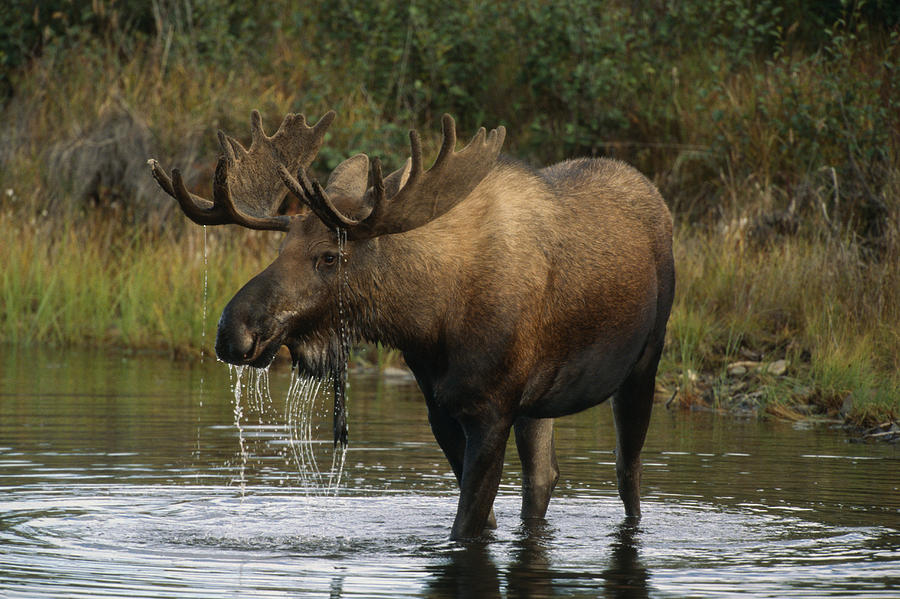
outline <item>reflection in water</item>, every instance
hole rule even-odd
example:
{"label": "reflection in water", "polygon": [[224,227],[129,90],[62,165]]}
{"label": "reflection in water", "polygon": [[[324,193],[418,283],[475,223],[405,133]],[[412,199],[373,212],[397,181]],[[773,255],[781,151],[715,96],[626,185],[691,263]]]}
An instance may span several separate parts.
{"label": "reflection in water", "polygon": [[640,562],[638,539],[641,531],[639,525],[623,522],[615,531],[613,541],[610,546],[611,552],[610,566],[602,575],[605,581],[606,598],[627,599],[649,597],[648,588],[649,572]]}
{"label": "reflection in water", "polygon": [[639,543],[640,527],[623,521],[611,535],[612,541],[608,547],[608,565],[602,570],[555,569],[551,556],[552,548],[560,542],[552,526],[543,521],[524,521],[509,544],[509,560],[505,568],[499,567],[492,551],[497,541],[460,544],[447,552],[445,560],[435,567],[424,596],[436,599],[467,599],[473,597],[520,599],[540,599],[558,596],[601,596],[611,599],[637,599],[649,597],[649,570],[642,565],[639,555]]}
{"label": "reflection in water", "polygon": [[469,542],[447,551],[446,558],[442,560],[432,569],[433,575],[424,593],[425,597],[437,599],[449,599],[478,597],[491,598],[500,597],[500,582],[498,569],[490,554],[488,545],[483,542]]}
{"label": "reflection in water", "polygon": [[290,375],[276,369],[264,383],[275,400],[269,407],[244,395],[240,430],[236,427],[227,369],[218,364],[182,365],[163,360],[94,354],[48,354],[33,352],[0,353],[0,596],[57,597],[255,597],[641,597],[730,596],[738,589],[746,596],[900,597],[900,446],[848,444],[836,431],[656,410],[644,453],[644,517],[639,526],[626,525],[615,485],[612,423],[607,405],[556,423],[561,477],[545,521],[521,522],[519,459],[511,446],[495,508],[499,526],[484,543],[458,544],[446,541],[456,506],[456,480],[429,431],[421,395],[412,384],[358,375],[352,382],[352,439],[338,496],[323,493],[326,477],[302,476],[294,450],[323,464],[334,463],[330,403],[316,398],[303,425],[304,447],[296,446],[299,414],[291,405]]}
{"label": "reflection in water", "polygon": [[329,595],[329,599],[341,599],[343,596],[343,585],[345,577],[344,575],[340,575],[333,578],[332,577]]}
{"label": "reflection in water", "polygon": [[548,546],[554,542],[552,530],[545,520],[535,519],[533,520],[523,520],[519,528],[516,543],[517,547],[512,553],[512,561],[507,572],[507,589],[510,597],[553,597],[553,582],[554,574],[551,569],[551,563],[548,553]]}

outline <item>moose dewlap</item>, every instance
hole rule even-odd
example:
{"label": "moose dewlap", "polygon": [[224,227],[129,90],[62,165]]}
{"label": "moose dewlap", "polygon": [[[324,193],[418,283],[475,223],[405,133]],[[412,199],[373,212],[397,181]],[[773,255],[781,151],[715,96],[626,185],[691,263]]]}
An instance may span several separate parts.
{"label": "moose dewlap", "polygon": [[[573,414],[612,398],[617,433],[616,474],[627,518],[639,518],[640,454],[650,418],[657,369],[674,292],[671,215],[657,190],[644,176],[618,160],[574,159],[537,170],[499,156],[506,129],[481,130],[458,152],[454,120],[443,116],[443,143],[432,167],[425,171],[419,136],[410,132],[411,156],[404,167],[384,177],[379,162],[359,153],[334,169],[324,188],[306,174],[335,115],[332,111],[310,126],[302,115],[287,115],[275,135],[265,134],[258,111],[251,118],[252,143],[249,148],[219,132],[222,155],[217,164],[212,201],[190,194],[176,169],[170,178],[154,159],[150,161],[153,176],[192,221],[287,232],[281,252],[272,264],[245,285],[226,306],[219,322],[215,352],[225,362],[265,367],[285,344],[300,372],[321,377],[344,372],[347,344],[356,340],[378,342],[401,350],[425,397],[431,427],[459,482],[460,496],[451,536],[458,539],[477,537],[495,521],[492,512],[511,426],[523,467],[522,518],[544,518],[558,475],[551,418]],[[346,440],[343,397],[336,384],[335,436]],[[276,213],[288,192],[297,196],[305,208],[297,215]]]}

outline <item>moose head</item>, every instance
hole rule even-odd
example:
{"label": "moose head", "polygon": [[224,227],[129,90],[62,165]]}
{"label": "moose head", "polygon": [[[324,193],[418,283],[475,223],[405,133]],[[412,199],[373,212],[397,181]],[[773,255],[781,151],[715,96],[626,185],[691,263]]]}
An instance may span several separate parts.
{"label": "moose head", "polygon": [[[411,156],[403,167],[383,178],[380,161],[359,153],[336,166],[324,188],[305,173],[321,146],[325,131],[335,117],[332,110],[311,127],[303,115],[288,114],[273,137],[265,134],[258,111],[251,113],[252,142],[248,151],[236,140],[219,131],[221,152],[215,172],[212,202],[186,191],[180,172],[173,168],[171,179],[155,159],[150,161],[152,173],[163,189],[175,198],[191,221],[206,225],[235,224],[252,229],[287,232],[280,254],[271,265],[245,285],[225,307],[218,325],[216,353],[220,360],[236,365],[269,366],[281,345],[287,345],[296,363],[306,364],[320,375],[327,369],[329,352],[312,352],[325,359],[311,360],[309,347],[320,347],[338,334],[346,283],[368,273],[377,237],[405,232],[421,227],[449,211],[481,182],[494,166],[505,137],[503,126],[488,133],[482,127],[467,146],[457,152],[455,122],[448,114],[442,118],[443,141],[433,166],[424,171],[420,137],[416,131],[410,131]],[[276,213],[288,190],[308,208],[293,216]]]}

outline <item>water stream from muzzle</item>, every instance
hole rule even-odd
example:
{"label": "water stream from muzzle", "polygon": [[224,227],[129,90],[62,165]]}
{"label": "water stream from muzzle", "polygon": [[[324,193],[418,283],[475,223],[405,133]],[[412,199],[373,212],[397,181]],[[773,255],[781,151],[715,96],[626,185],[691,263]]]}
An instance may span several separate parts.
{"label": "water stream from muzzle", "polygon": [[[316,401],[324,389],[333,384],[333,380],[301,376],[293,369],[283,404],[283,413],[279,413],[272,395],[268,370],[242,366],[229,366],[232,386],[234,425],[238,435],[239,463],[237,475],[233,482],[240,486],[242,498],[246,492],[248,465],[260,440],[272,442],[287,448],[279,452],[285,459],[293,462],[297,472],[299,485],[306,493],[316,495],[338,495],[346,456],[346,447],[339,444],[333,449],[331,469],[323,473],[318,464],[316,448],[326,443],[317,439],[316,410]],[[247,424],[248,419],[252,419],[255,411],[258,426]],[[270,438],[275,430],[283,431],[275,438]],[[247,439],[248,429],[252,429],[253,438]]]}
{"label": "water stream from muzzle", "polygon": [[300,377],[292,371],[292,379],[285,402],[285,411],[289,444],[300,479],[301,485],[306,489],[313,491],[320,488],[322,477],[316,459],[313,442],[313,411],[315,400],[323,384],[322,380],[306,377]]}
{"label": "water stream from muzzle", "polygon": [[337,239],[339,256],[338,271],[339,280],[338,291],[338,304],[339,316],[338,323],[339,353],[336,369],[332,372],[334,393],[334,452],[332,456],[331,476],[329,478],[329,488],[333,488],[336,495],[345,464],[349,433],[347,400],[349,393],[348,365],[351,342],[346,310],[347,299],[344,295],[349,288],[349,276],[346,268],[347,256],[345,251],[347,242],[347,230],[337,228]]}
{"label": "water stream from muzzle", "polygon": [[[203,286],[202,308],[201,321],[200,362],[199,403],[199,408],[197,418],[197,431],[195,452],[195,456],[199,456],[201,452],[200,442],[201,420],[205,388],[204,367],[204,363],[206,343],[206,326],[208,311],[208,257],[207,226],[203,224],[202,231]],[[199,481],[199,469],[196,473]]]}
{"label": "water stream from muzzle", "polygon": [[231,376],[232,384],[232,390],[234,398],[233,407],[234,423],[238,434],[238,438],[240,454],[240,460],[239,473],[237,481],[240,486],[242,500],[245,495],[246,485],[246,478],[245,476],[248,459],[248,455],[245,443],[243,429],[241,420],[243,411],[241,400],[243,393],[243,385],[242,376],[247,367],[241,366],[233,366],[229,365],[229,372]]}
{"label": "water stream from muzzle", "polygon": [[[287,448],[284,457],[293,461],[297,469],[300,486],[310,494],[338,494],[345,465],[347,450],[347,411],[346,400],[349,388],[348,367],[351,339],[347,318],[345,293],[349,286],[349,276],[344,267],[347,259],[345,252],[347,237],[346,231],[339,229],[337,233],[339,260],[338,310],[339,314],[337,355],[329,379],[301,376],[296,369],[292,369],[290,381],[285,398],[282,424]],[[229,366],[233,398],[234,425],[237,432],[240,455],[240,463],[236,483],[240,485],[242,499],[246,491],[248,462],[251,456],[245,436],[246,417],[255,410],[260,431],[271,428],[278,420],[270,386],[268,370],[242,366]],[[313,430],[315,401],[326,384],[334,390],[334,441],[331,468],[324,474],[318,466],[315,449],[317,443]],[[204,228],[204,324],[206,319],[206,257]]]}

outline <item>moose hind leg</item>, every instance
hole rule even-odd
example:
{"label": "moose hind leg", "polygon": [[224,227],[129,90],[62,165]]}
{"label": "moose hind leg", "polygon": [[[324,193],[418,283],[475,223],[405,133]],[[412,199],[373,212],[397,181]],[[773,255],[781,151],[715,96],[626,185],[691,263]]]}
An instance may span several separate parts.
{"label": "moose hind leg", "polygon": [[525,417],[519,417],[514,424],[516,444],[522,467],[522,503],[521,518],[526,519],[541,519],[545,516],[552,492],[559,477],[559,473],[554,444],[552,419],[536,419]]}
{"label": "moose hind leg", "polygon": [[623,502],[627,518],[636,520],[641,517],[640,501],[641,461],[640,455],[645,439],[651,415],[655,386],[655,376],[662,348],[648,347],[638,364],[613,397],[612,405],[616,429],[616,471],[619,495]]}

